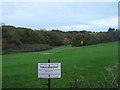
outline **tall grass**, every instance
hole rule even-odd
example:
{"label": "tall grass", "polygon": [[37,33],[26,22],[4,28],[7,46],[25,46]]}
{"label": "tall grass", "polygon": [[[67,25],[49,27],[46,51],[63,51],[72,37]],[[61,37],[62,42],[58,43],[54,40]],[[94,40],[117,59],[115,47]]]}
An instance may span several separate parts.
{"label": "tall grass", "polygon": [[114,68],[107,67],[109,68],[105,68],[106,72],[102,75],[101,74],[101,79],[97,80],[96,78],[93,82],[88,81],[86,77],[81,76],[78,78],[73,79],[75,80],[70,80],[69,83],[69,88],[118,88],[118,73],[116,72],[117,70],[117,66],[112,67]]}

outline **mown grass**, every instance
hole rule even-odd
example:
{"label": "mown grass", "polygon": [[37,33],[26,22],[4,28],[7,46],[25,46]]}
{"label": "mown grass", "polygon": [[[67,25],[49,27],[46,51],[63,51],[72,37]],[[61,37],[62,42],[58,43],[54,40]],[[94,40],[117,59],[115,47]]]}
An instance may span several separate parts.
{"label": "mown grass", "polygon": [[[14,54],[3,55],[2,68],[3,66],[3,88],[47,88],[47,79],[38,79],[37,69],[37,63],[47,62],[49,61],[46,60],[51,59],[51,62],[61,62],[62,64],[62,72],[63,74],[61,79],[51,79],[51,87],[54,88],[99,88],[97,87],[104,88],[117,87],[116,82],[117,82],[116,78],[118,71],[117,73],[118,57],[118,42],[113,42],[111,43],[107,43],[95,45],[88,46],[82,47],[75,47],[67,46],[57,47],[51,50],[44,51],[40,52],[22,53],[18,53]],[[109,80],[110,81],[106,81],[105,77]],[[42,54],[44,53],[51,53],[49,54]],[[111,84],[112,82],[112,86]]]}

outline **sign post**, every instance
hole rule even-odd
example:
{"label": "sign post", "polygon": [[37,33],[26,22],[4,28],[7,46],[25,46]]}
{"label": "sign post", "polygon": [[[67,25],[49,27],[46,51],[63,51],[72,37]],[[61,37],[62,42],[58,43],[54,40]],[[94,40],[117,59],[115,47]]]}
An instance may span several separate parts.
{"label": "sign post", "polygon": [[48,90],[50,90],[50,82],[51,78],[61,78],[61,63],[51,63],[50,59],[48,59],[48,63],[38,63],[38,78],[47,78],[48,80]]}
{"label": "sign post", "polygon": [[[50,90],[50,76],[49,74],[48,83],[48,90]],[[48,63],[50,63],[50,59],[48,59]],[[50,68],[50,65],[49,66]]]}

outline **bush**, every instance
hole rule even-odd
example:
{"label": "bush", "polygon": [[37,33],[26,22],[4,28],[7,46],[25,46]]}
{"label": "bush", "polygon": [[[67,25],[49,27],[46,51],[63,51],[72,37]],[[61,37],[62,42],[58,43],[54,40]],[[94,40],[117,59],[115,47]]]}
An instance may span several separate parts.
{"label": "bush", "polygon": [[10,44],[8,45],[3,45],[2,50],[2,54],[8,54],[12,53],[25,52],[31,52],[42,51],[52,49],[52,47],[46,44],[24,44],[17,46],[14,44]]}
{"label": "bush", "polygon": [[[95,41],[95,36],[94,36],[90,34],[85,35],[87,34],[78,33],[80,34],[75,34],[77,35],[73,36],[72,41],[72,46],[76,46],[89,45],[93,44]],[[82,45],[81,43],[82,41]]]}

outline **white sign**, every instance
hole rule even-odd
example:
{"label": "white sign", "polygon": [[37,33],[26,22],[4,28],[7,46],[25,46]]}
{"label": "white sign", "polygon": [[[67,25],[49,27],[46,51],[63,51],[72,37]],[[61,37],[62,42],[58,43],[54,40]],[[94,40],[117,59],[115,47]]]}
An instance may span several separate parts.
{"label": "white sign", "polygon": [[61,78],[61,63],[38,63],[38,78]]}

